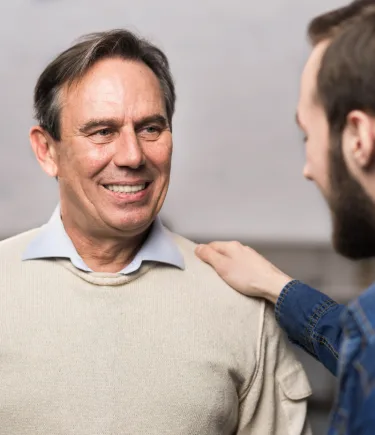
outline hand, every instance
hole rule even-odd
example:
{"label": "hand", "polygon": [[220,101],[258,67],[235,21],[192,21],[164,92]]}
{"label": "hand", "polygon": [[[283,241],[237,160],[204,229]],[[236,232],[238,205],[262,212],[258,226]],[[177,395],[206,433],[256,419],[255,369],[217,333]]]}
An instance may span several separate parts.
{"label": "hand", "polygon": [[199,245],[196,249],[196,254],[199,258],[213,267],[221,278],[229,285],[237,291],[247,296],[264,297],[275,304],[284,286],[293,279],[282,272],[262,256],[252,249],[243,245],[238,242],[213,242],[207,245]]}

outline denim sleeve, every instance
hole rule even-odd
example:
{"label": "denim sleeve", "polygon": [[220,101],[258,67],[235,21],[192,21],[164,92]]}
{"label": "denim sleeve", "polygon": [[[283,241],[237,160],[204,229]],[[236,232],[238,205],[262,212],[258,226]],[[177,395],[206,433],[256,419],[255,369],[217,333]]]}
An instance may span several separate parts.
{"label": "denim sleeve", "polygon": [[319,361],[332,373],[336,376],[340,342],[342,337],[341,318],[342,313],[345,309],[345,305],[338,304],[327,296],[320,292],[297,280],[293,280],[285,286],[279,297],[275,309],[276,319],[283,330],[285,330],[291,342],[299,346]]}
{"label": "denim sleeve", "polygon": [[[362,377],[360,372],[357,377],[353,375],[353,381],[357,381],[354,385],[354,390],[350,391],[353,397],[352,404],[353,405],[348,411],[348,417],[349,423],[345,426],[349,428],[348,435],[374,435],[375,427],[375,416],[374,412],[375,406],[375,391],[373,379],[369,380],[372,385],[368,388],[364,388],[362,382],[366,380]],[[358,371],[362,368],[358,367]]]}
{"label": "denim sleeve", "polygon": [[[361,435],[375,435],[375,367],[374,363],[375,355],[375,330],[373,326],[373,313],[374,303],[370,301],[370,307],[366,303],[366,307],[355,301],[343,316],[343,337],[340,355],[339,384],[339,394],[332,413],[330,434]],[[371,316],[367,318],[368,310]]]}

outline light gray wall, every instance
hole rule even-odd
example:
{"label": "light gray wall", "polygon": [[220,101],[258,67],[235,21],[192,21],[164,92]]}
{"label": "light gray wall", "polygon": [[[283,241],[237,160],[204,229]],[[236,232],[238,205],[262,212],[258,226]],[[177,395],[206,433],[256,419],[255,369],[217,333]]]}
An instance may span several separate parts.
{"label": "light gray wall", "polygon": [[232,237],[255,241],[327,241],[330,229],[327,211],[314,187],[303,180],[301,174],[304,156],[301,137],[293,123],[299,83],[299,75],[308,51],[305,35],[306,24],[313,15],[343,4],[342,0],[273,0],[266,2],[238,0],[135,0],[13,0],[1,2],[0,10],[2,21],[0,28],[1,59],[0,66],[1,123],[0,162],[0,235],[12,234],[39,224],[48,218],[57,200],[56,183],[43,175],[35,162],[28,144],[28,130],[32,122],[32,90],[38,75],[49,60],[83,33],[118,27],[127,27],[142,33],[161,46],[169,56],[177,85],[178,102],[174,128],[175,151],[172,184],[163,214],[173,223],[174,229],[194,237]]}

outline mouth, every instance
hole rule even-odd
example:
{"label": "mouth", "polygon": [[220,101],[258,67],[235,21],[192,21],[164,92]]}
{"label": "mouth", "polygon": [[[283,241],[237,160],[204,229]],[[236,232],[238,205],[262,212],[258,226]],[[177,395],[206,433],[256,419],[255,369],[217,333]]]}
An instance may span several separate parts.
{"label": "mouth", "polygon": [[121,184],[113,184],[103,185],[104,188],[110,191],[115,193],[126,194],[134,195],[135,194],[143,191],[147,189],[151,182],[146,182],[144,183],[131,185]]}

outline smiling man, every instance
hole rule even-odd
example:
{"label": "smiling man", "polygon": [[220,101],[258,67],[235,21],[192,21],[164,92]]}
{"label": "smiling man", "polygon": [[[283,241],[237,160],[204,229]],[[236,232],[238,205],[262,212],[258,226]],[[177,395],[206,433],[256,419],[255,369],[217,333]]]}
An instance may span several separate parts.
{"label": "smiling man", "polygon": [[42,74],[35,88],[35,106],[38,123],[30,132],[33,150],[44,172],[58,180],[61,203],[46,225],[2,242],[0,246],[0,429],[1,435],[94,435],[159,435],[163,434],[184,435],[305,435],[310,433],[306,419],[306,401],[310,389],[303,370],[283,341],[269,306],[265,302],[247,298],[235,292],[209,267],[196,258],[193,243],[167,231],[158,218],[169,185],[172,149],[172,119],[175,101],[174,86],[165,55],[157,48],[127,31],[120,30],[90,35],[57,57]]}

